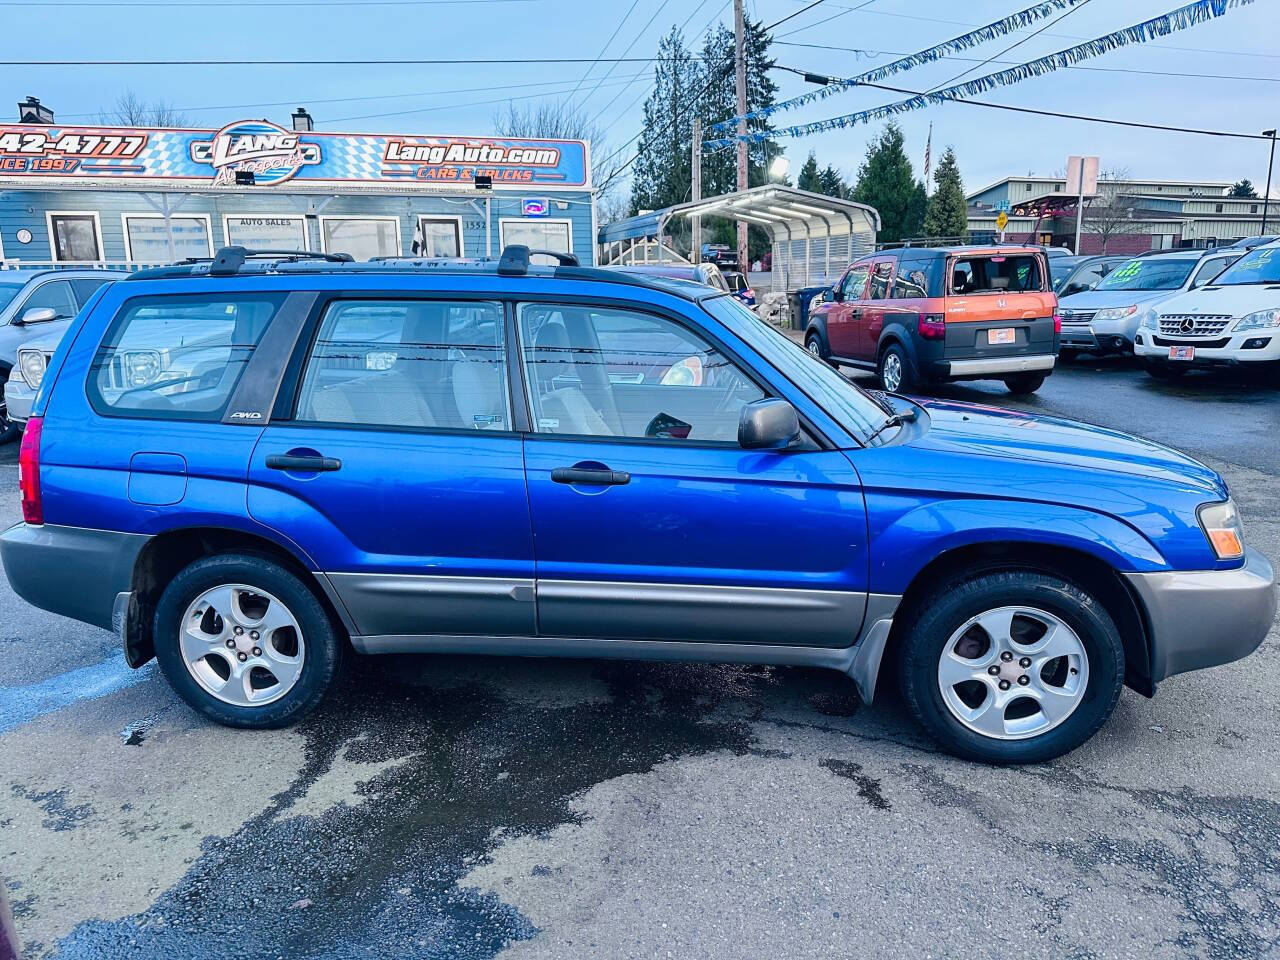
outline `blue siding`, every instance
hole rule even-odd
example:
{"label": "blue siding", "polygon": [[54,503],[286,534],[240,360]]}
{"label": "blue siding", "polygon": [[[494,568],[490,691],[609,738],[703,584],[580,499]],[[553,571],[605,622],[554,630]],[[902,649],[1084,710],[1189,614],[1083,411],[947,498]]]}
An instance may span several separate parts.
{"label": "blue siding", "polygon": [[[591,261],[595,247],[592,226],[592,195],[587,191],[542,193],[532,190],[528,194],[500,191],[473,199],[422,195],[349,195],[332,197],[263,191],[243,194],[169,194],[171,204],[182,203],[173,216],[208,215],[214,248],[224,244],[223,216],[245,215],[318,215],[308,222],[310,248],[320,249],[319,216],[398,216],[403,254],[409,254],[418,215],[437,215],[462,218],[465,256],[499,255],[501,248],[500,220],[521,218],[521,202],[524,197],[546,199],[549,209],[546,219],[570,221],[572,250],[586,263]],[[98,213],[103,245],[102,258],[111,261],[126,260],[122,214],[156,214],[145,196],[159,199],[160,194],[91,190],[4,190],[0,192],[0,239],[6,259],[45,261],[53,259],[46,217],[48,211],[86,211]],[[28,244],[19,244],[17,234],[22,227],[30,230],[34,239]],[[490,246],[486,246],[485,200],[489,201]]]}

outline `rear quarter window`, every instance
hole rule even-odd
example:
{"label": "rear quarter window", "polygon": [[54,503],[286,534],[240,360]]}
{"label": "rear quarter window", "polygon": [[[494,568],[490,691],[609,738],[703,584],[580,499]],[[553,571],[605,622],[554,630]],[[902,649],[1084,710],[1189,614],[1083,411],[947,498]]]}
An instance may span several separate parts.
{"label": "rear quarter window", "polygon": [[222,418],[232,394],[269,323],[286,295],[256,293],[240,295],[200,295],[134,298],[126,301],[96,351],[87,382],[87,393],[92,406],[100,415],[213,422]]}

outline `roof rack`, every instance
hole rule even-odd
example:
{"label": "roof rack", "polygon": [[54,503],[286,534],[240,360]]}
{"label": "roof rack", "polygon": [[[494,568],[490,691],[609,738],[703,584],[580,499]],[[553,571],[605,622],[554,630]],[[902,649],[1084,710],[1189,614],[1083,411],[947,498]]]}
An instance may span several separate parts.
{"label": "roof rack", "polygon": [[338,263],[353,263],[353,257],[346,253],[329,253],[312,251],[278,250],[267,249],[253,250],[238,246],[226,246],[218,250],[211,263],[208,271],[210,276],[224,276],[235,275],[249,258],[269,258],[294,262],[301,260],[319,260]]}
{"label": "roof rack", "polygon": [[560,266],[569,267],[579,267],[580,263],[575,254],[541,249],[530,249],[527,245],[511,244],[503,248],[496,272],[503,276],[522,276],[528,273],[531,256],[540,255],[551,257],[557,261]]}

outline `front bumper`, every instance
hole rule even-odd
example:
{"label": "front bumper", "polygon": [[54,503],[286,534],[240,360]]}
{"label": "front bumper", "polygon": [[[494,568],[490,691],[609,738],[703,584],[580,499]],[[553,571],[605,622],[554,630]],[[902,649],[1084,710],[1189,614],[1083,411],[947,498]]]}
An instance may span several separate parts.
{"label": "front bumper", "polygon": [[11,377],[4,385],[4,397],[7,405],[8,417],[15,423],[24,424],[29,420],[36,393],[23,379]]}
{"label": "front bumper", "polygon": [[97,530],[51,524],[35,525],[20,523],[0,534],[0,560],[14,592],[33,605],[54,613],[110,630],[117,626],[113,619],[119,594],[131,591],[134,567],[139,553],[150,538],[146,535]]}
{"label": "front bumper", "polygon": [[1144,607],[1150,631],[1152,683],[1180,673],[1228,663],[1245,657],[1257,648],[1273,626],[1277,607],[1274,570],[1265,555],[1247,548],[1245,566],[1233,570],[1180,572],[1132,573],[1125,575]]}
{"label": "front bumper", "polygon": [[[1172,337],[1145,329],[1139,330],[1133,351],[1140,358],[1152,361],[1166,361],[1173,365],[1198,366],[1232,366],[1280,361],[1280,330],[1274,329],[1229,333],[1219,338]],[[1194,347],[1194,360],[1169,360],[1170,347],[1175,345]],[[1266,341],[1262,346],[1244,346],[1251,342],[1256,343]]]}

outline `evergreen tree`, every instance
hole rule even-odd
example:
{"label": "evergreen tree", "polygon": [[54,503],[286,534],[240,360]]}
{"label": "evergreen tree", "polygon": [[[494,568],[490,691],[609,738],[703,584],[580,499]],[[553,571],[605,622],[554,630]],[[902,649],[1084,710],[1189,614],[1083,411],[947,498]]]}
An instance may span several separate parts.
{"label": "evergreen tree", "polygon": [[645,103],[642,134],[637,148],[638,157],[633,178],[631,209],[633,214],[642,209],[657,209],[689,199],[691,177],[692,119],[698,106],[699,94],[705,85],[702,69],[684,43],[683,35],[675,27],[660,43],[654,77],[654,89]]}
{"label": "evergreen tree", "polygon": [[933,194],[928,199],[924,222],[924,235],[931,238],[950,238],[963,237],[967,228],[967,205],[957,161],[953,148],[948,145],[933,175],[935,186]]}
{"label": "evergreen tree", "polygon": [[797,185],[799,189],[815,193],[823,193],[819,170],[815,153],[810,151],[807,158],[798,175]]}
{"label": "evergreen tree", "polygon": [[850,199],[852,195],[852,189],[841,174],[829,163],[819,174],[820,193],[842,199]]}
{"label": "evergreen tree", "polygon": [[918,235],[922,229],[926,203],[924,183],[917,180],[904,148],[904,137],[900,128],[892,121],[869,147],[866,158],[859,170],[859,178],[852,199],[874,207],[880,214],[882,226],[879,235],[880,242],[893,242]]}
{"label": "evergreen tree", "polygon": [[1253,199],[1258,197],[1256,190],[1249,179],[1245,178],[1235,183],[1232,187],[1228,195],[1233,198],[1242,198]]}

